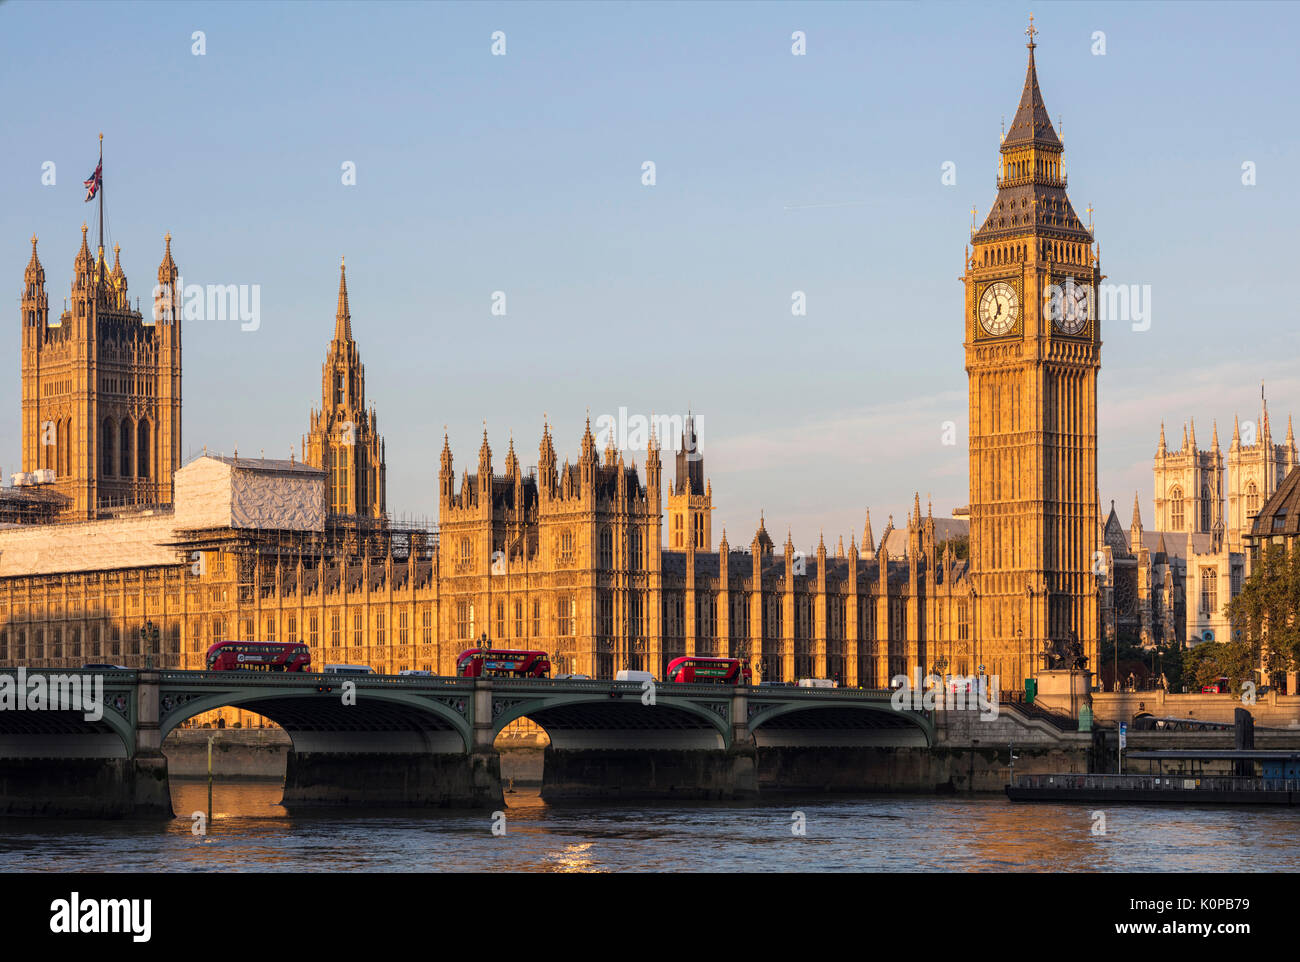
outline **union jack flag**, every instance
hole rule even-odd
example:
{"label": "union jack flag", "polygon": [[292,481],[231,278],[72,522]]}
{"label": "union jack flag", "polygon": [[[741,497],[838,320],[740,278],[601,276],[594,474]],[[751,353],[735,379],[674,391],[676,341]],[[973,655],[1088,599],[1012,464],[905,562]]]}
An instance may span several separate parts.
{"label": "union jack flag", "polygon": [[85,201],[88,202],[92,200],[102,185],[102,159],[91,176],[91,177],[83,182],[88,191]]}

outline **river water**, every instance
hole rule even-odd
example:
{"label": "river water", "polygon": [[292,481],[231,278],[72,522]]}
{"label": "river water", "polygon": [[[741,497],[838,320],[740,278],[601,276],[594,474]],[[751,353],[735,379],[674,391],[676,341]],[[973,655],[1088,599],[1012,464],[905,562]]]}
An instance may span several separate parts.
{"label": "river water", "polygon": [[1300,871],[1300,811],[1289,808],[1105,806],[1105,834],[1094,834],[1096,806],[1057,804],[1015,804],[998,797],[866,796],[786,799],[756,803],[647,803],[546,805],[535,793],[508,793],[504,821],[488,812],[450,810],[289,815],[280,805],[281,786],[267,782],[218,783],[214,791],[213,818],[206,836],[193,835],[190,813],[207,809],[207,783],[172,781],[175,819],[169,823],[20,820],[0,820],[0,871],[486,871],[491,872],[746,871],[1138,871]]}

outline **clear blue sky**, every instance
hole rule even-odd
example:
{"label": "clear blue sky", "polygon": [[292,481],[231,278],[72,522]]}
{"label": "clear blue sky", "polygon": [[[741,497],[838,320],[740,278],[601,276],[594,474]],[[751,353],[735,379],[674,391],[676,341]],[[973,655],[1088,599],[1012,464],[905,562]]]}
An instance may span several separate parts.
{"label": "clear blue sky", "polygon": [[[890,511],[901,525],[915,489],[943,515],[968,501],[961,260],[974,205],[984,214],[994,198],[999,123],[1013,114],[1023,82],[1028,11],[1037,13],[1039,77],[1052,119],[1062,117],[1071,197],[1080,213],[1092,203],[1109,280],[1152,287],[1152,330],[1102,327],[1100,494],[1127,518],[1135,488],[1151,525],[1151,459],[1162,417],[1173,441],[1191,416],[1204,446],[1216,417],[1226,446],[1234,410],[1253,417],[1265,379],[1277,425],[1300,400],[1293,232],[1299,222],[1296,35],[1300,11],[1294,4],[396,4],[8,4],[0,5],[1,156],[0,271],[14,296],[0,346],[13,361],[0,389],[0,467],[10,474],[19,460],[19,290],[32,232],[38,233],[54,310],[67,293],[99,131],[104,131],[109,243],[120,242],[132,292],[147,301],[168,229],[186,283],[260,284],[262,329],[245,334],[235,322],[192,322],[185,331],[185,446],[284,457],[305,432],[333,325],[339,255],[346,254],[354,328],[387,447],[389,507],[433,518],[442,427],[448,425],[459,470],[474,463],[485,418],[500,468],[511,430],[524,465],[535,463],[544,411],[552,419],[560,458],[576,456],[585,414],[698,411],[717,512],[733,542],[749,541],[762,508],[775,535],[791,527],[798,547],[857,531],[869,504],[878,536]],[[792,291],[807,292],[808,317],[791,317]],[[807,56],[790,55],[792,31],[807,32]],[[939,443],[944,420],[958,423],[957,446]],[[491,56],[492,31],[506,32],[507,55]],[[507,316],[490,315],[495,290],[507,292]],[[1241,185],[1242,162],[1257,163],[1257,186]],[[57,163],[57,186],[41,186],[42,163]],[[641,186],[644,160],[657,164],[657,186]],[[341,185],[343,162],[357,164],[357,186]],[[193,31],[206,33],[206,55],[191,55]],[[940,183],[944,162],[956,163],[956,187]],[[1091,54],[1095,30],[1106,32],[1106,56]]]}

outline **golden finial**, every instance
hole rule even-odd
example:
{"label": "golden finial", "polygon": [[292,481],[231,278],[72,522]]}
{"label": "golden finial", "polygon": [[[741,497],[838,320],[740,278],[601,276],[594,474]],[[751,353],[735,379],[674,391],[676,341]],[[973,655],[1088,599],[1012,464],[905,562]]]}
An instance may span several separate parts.
{"label": "golden finial", "polygon": [[971,209],[972,219],[972,223],[971,230],[973,235],[977,229],[976,219],[977,213],[977,208],[973,205]]}
{"label": "golden finial", "polygon": [[1033,24],[1033,14],[1030,12],[1029,21],[1029,26],[1025,33],[1029,36],[1029,42],[1028,46],[1032,49],[1036,46],[1034,39],[1038,31]]}
{"label": "golden finial", "polygon": [[103,133],[101,131],[99,134],[99,139],[102,144],[103,137]]}
{"label": "golden finial", "polygon": [[341,268],[345,268],[345,256],[341,254]]}
{"label": "golden finial", "polygon": [[1090,203],[1086,210],[1089,215],[1089,230],[1091,231],[1093,227],[1093,216],[1094,209]]}

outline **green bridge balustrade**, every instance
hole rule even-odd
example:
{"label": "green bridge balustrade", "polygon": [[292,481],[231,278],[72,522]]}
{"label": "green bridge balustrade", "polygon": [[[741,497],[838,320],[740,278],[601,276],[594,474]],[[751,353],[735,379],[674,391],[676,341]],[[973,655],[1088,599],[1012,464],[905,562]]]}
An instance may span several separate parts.
{"label": "green bridge balustrade", "polygon": [[925,713],[893,709],[889,692],[855,689],[712,685],[573,680],[152,670],[58,671],[28,670],[32,674],[102,680],[102,718],[88,719],[76,710],[0,711],[0,814],[171,814],[162,741],[181,722],[216,708],[239,707],[265,716],[283,727],[292,741],[285,781],[285,805],[503,805],[495,737],[514,720],[527,716],[548,732],[543,796],[635,796],[740,797],[757,793],[759,756],[781,757],[782,770],[843,762],[843,751],[930,747],[936,731]]}

